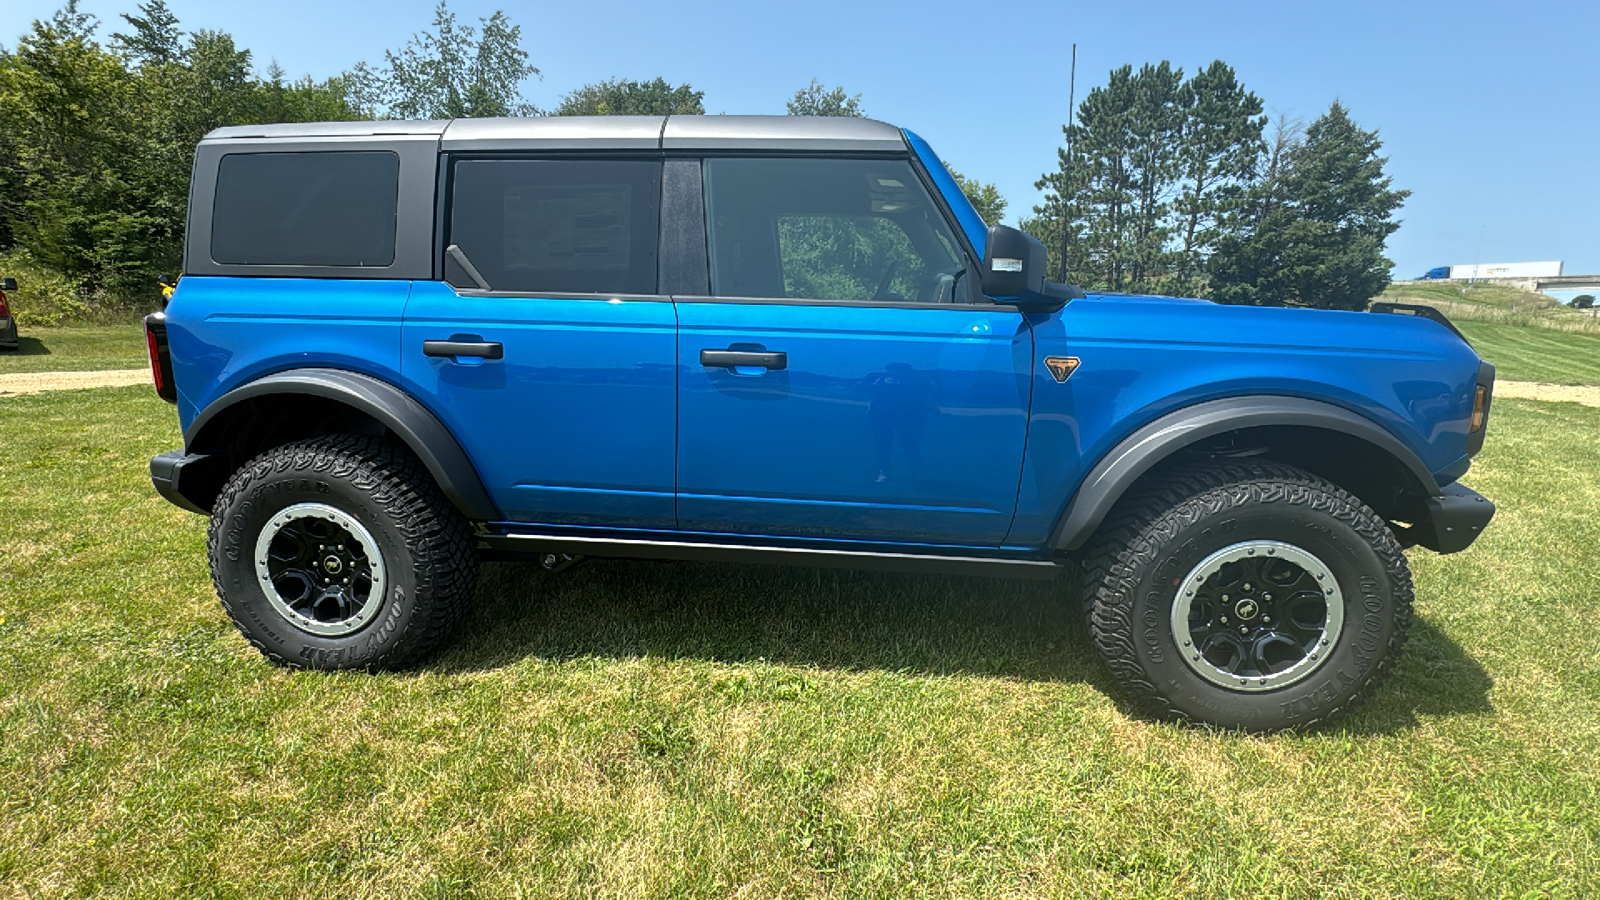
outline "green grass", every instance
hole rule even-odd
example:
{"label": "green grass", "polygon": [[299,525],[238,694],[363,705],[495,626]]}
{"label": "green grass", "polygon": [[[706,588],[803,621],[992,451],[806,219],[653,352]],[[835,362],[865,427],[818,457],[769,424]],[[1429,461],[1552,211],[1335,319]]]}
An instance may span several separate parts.
{"label": "green grass", "polygon": [[1600,334],[1589,334],[1469,321],[1455,322],[1482,357],[1495,364],[1499,380],[1537,381],[1565,384],[1600,385]]}
{"label": "green grass", "polygon": [[0,496],[0,896],[543,897],[817,896],[1588,897],[1600,890],[1600,567],[1600,485],[1593,472],[1600,408],[1500,400],[1488,445],[1468,481],[1501,504],[1499,518],[1475,548],[1451,558],[1415,552],[1419,617],[1401,665],[1370,703],[1327,732],[1261,738],[1149,723],[1118,706],[1071,603],[1047,584],[700,565],[592,562],[552,578],[506,563],[488,566],[475,608],[447,650],[419,670],[383,675],[292,673],[269,667],[223,618],[204,567],[204,521],[165,505],[148,487],[146,459],[178,442],[172,407],[131,388],[0,399],[5,471]]}
{"label": "green grass", "polygon": [[142,326],[138,325],[111,326],[23,327],[19,330],[19,350],[0,352],[0,374],[57,371],[79,371],[141,368],[148,366],[148,353]]}
{"label": "green grass", "polygon": [[1423,282],[1391,285],[1376,299],[1431,305],[1444,311],[1454,322],[1473,322],[1528,327],[1567,332],[1600,335],[1600,319],[1591,313],[1568,308],[1550,296],[1497,284],[1482,283],[1468,286],[1458,282]]}

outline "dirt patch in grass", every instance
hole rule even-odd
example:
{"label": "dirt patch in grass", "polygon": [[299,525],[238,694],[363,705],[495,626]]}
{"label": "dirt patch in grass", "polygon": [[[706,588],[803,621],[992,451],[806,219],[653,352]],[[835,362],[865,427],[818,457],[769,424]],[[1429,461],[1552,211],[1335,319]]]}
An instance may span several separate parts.
{"label": "dirt patch in grass", "polygon": [[149,370],[141,369],[77,372],[40,372],[5,374],[0,376],[0,397],[60,390],[130,386],[147,382],[151,378]]}
{"label": "dirt patch in grass", "polygon": [[1540,382],[1508,381],[1497,381],[1494,393],[1497,398],[1509,398],[1530,399],[1544,401],[1560,401],[1580,403],[1587,406],[1600,407],[1600,386],[1578,385],[1562,385]]}

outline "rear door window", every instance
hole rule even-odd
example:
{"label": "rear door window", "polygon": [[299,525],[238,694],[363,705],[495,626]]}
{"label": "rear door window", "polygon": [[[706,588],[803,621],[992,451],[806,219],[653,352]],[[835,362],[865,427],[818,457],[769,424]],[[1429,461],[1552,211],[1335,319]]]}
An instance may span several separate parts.
{"label": "rear door window", "polygon": [[211,225],[211,257],[217,264],[232,265],[359,267],[388,267],[395,259],[399,166],[399,155],[385,151],[319,151],[279,153],[235,153],[221,157]]}
{"label": "rear door window", "polygon": [[[492,290],[514,292],[655,294],[657,287],[658,210],[661,162],[630,160],[587,160],[468,159],[455,162],[447,243],[457,245]],[[478,286],[453,258],[445,258],[446,280],[460,288]]]}

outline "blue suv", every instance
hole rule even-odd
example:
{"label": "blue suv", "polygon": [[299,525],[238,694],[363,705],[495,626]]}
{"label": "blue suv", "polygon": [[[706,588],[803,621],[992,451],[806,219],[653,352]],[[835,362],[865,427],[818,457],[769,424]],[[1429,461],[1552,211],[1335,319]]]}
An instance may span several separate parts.
{"label": "blue suv", "polygon": [[1121,684],[1156,715],[1261,732],[1313,724],[1342,711],[1393,666],[1411,621],[1412,589],[1403,547],[1464,550],[1493,516],[1493,505],[1457,482],[1483,443],[1494,372],[1433,309],[1386,306],[1364,313],[1222,306],[1194,299],[1091,294],[1046,280],[1044,247],[1017,229],[983,223],[939,159],[916,134],[872,120],[678,116],[305,124],[222,128],[197,147],[183,277],[166,310],[147,321],[158,392],[177,406],[185,447],[152,460],[155,487],[176,505],[210,516],[208,551],[217,593],[239,630],[274,663],[325,669],[402,667],[436,648],[473,594],[477,559],[523,555],[554,570],[582,557],[709,559],[1060,579],[1064,603],[1081,594],[1094,640]]}

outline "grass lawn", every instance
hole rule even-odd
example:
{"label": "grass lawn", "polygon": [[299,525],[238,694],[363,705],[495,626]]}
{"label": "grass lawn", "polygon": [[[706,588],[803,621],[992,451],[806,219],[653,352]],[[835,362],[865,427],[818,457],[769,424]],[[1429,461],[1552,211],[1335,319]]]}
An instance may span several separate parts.
{"label": "grass lawn", "polygon": [[1051,586],[979,580],[679,564],[590,562],[553,578],[507,564],[488,566],[476,607],[446,652],[416,671],[387,675],[291,673],[269,667],[223,618],[204,565],[204,522],[157,499],[144,474],[148,456],[177,444],[173,411],[142,387],[0,399],[5,471],[0,497],[0,896],[542,897],[1267,896],[1595,896],[1600,890],[1600,570],[1600,485],[1593,472],[1600,408],[1499,400],[1487,449],[1467,481],[1500,503],[1499,519],[1475,548],[1453,558],[1414,552],[1419,614],[1403,663],[1373,699],[1331,731],[1263,738],[1148,723],[1119,708],[1071,603]]}
{"label": "grass lawn", "polygon": [[1574,333],[1541,328],[1458,320],[1457,325],[1468,338],[1481,357],[1497,365],[1497,379],[1550,382],[1560,384],[1600,385],[1600,334]]}
{"label": "grass lawn", "polygon": [[18,350],[0,352],[0,374],[54,371],[81,371],[141,368],[148,366],[148,355],[142,326],[136,325],[64,327],[24,327],[20,329]]}

